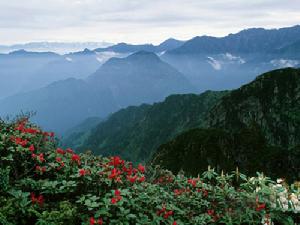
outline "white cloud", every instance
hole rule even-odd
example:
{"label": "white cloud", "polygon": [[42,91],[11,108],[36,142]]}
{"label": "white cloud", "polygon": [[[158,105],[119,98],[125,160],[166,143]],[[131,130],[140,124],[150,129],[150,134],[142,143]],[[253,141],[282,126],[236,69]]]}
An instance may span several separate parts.
{"label": "white cloud", "polygon": [[220,36],[246,28],[253,27],[279,27],[295,25],[300,22],[300,7],[299,0],[251,0],[212,0],[208,1],[192,0],[76,0],[30,0],[24,1],[16,0],[2,1],[0,3],[0,43],[9,43],[46,40],[55,41],[99,41],[103,40],[115,42],[125,41],[135,43],[153,42],[157,43],[167,38],[172,37],[183,39],[188,39],[194,36],[204,34]]}
{"label": "white cloud", "polygon": [[300,64],[300,61],[296,60],[284,59],[274,59],[276,60],[272,60],[270,63],[274,66],[279,68],[288,67],[294,67]]}
{"label": "white cloud", "polygon": [[213,69],[217,70],[221,70],[222,68],[221,62],[220,62],[212,57],[206,57],[208,58],[208,62],[213,68]]}

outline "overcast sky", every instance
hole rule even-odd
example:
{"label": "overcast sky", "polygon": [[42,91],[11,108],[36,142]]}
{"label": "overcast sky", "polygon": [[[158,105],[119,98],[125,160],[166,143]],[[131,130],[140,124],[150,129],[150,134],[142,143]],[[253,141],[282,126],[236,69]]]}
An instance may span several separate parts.
{"label": "overcast sky", "polygon": [[157,43],[169,37],[185,40],[198,35],[207,35],[222,36],[233,33],[245,28],[255,27],[276,28],[300,24],[300,0],[181,0],[0,0],[0,44],[23,43],[33,41],[105,41],[116,43],[123,41],[133,43]]}

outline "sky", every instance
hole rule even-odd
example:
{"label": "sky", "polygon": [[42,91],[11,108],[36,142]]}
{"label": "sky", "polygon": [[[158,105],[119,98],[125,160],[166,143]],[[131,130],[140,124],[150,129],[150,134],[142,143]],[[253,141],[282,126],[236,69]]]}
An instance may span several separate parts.
{"label": "sky", "polygon": [[300,23],[300,0],[180,0],[25,0],[0,0],[0,45],[40,41],[61,41],[66,42],[105,41],[115,43],[121,42],[136,43],[152,43],[156,44],[170,37],[185,40],[201,35],[224,36],[230,33],[235,33],[243,29],[254,27],[275,28],[292,26]]}

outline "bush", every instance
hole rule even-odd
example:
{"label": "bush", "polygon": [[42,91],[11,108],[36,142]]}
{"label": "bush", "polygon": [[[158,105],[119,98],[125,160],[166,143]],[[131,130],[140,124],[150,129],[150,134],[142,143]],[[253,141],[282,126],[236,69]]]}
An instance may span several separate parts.
{"label": "bush", "polygon": [[278,224],[293,224],[299,221],[300,206],[299,201],[299,187],[296,183],[287,189],[283,181],[275,182],[259,173],[257,177],[249,178],[237,171],[230,174],[218,174],[210,168],[200,176],[195,178],[185,176],[181,174],[175,176],[171,172],[158,168],[145,168],[142,164],[136,167],[117,156],[111,157],[96,156],[88,153],[78,155],[71,149],[58,149],[53,132],[44,132],[24,118],[15,122],[0,122],[0,223],[7,225],[12,224],[156,224],[260,224],[270,224],[270,220]]}

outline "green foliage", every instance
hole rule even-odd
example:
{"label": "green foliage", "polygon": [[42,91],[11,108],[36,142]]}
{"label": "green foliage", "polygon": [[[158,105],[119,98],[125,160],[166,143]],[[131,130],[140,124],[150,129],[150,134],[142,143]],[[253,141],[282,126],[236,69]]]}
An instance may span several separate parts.
{"label": "green foliage", "polygon": [[[262,219],[267,217],[278,224],[294,223],[300,220],[297,215],[299,204],[293,200],[299,197],[299,188],[296,184],[291,186],[289,192],[282,185],[278,187],[272,180],[260,174],[255,177],[249,178],[237,171],[233,173],[220,175],[211,168],[196,178],[191,178],[181,175],[174,176],[171,172],[157,168],[145,167],[140,165],[136,168],[119,157],[102,157],[87,153],[78,155],[70,149],[64,150],[56,147],[56,143],[52,133],[43,132],[37,127],[24,120],[20,120],[15,123],[0,123],[1,146],[0,151],[0,171],[4,178],[1,182],[0,199],[0,224],[36,224],[40,225],[51,224],[141,224],[155,224],[159,225],[176,224],[261,224]],[[286,198],[279,201],[283,195],[291,195],[290,200]],[[290,202],[290,206],[285,210],[285,200]],[[277,206],[276,199],[282,204]]]}
{"label": "green foliage", "polygon": [[206,170],[209,165],[217,169],[218,172],[225,171],[232,171],[237,167],[242,171],[247,172],[248,175],[255,175],[256,171],[263,171],[270,176],[274,178],[281,177],[285,177],[288,181],[300,180],[299,168],[300,163],[299,159],[300,149],[296,148],[287,151],[286,149],[268,145],[262,133],[258,127],[252,127],[251,129],[246,128],[242,129],[237,132],[227,132],[221,129],[194,129],[180,135],[173,140],[160,146],[152,159],[151,163],[160,165],[170,170],[176,174],[182,169],[187,174],[197,176],[198,173]]}

